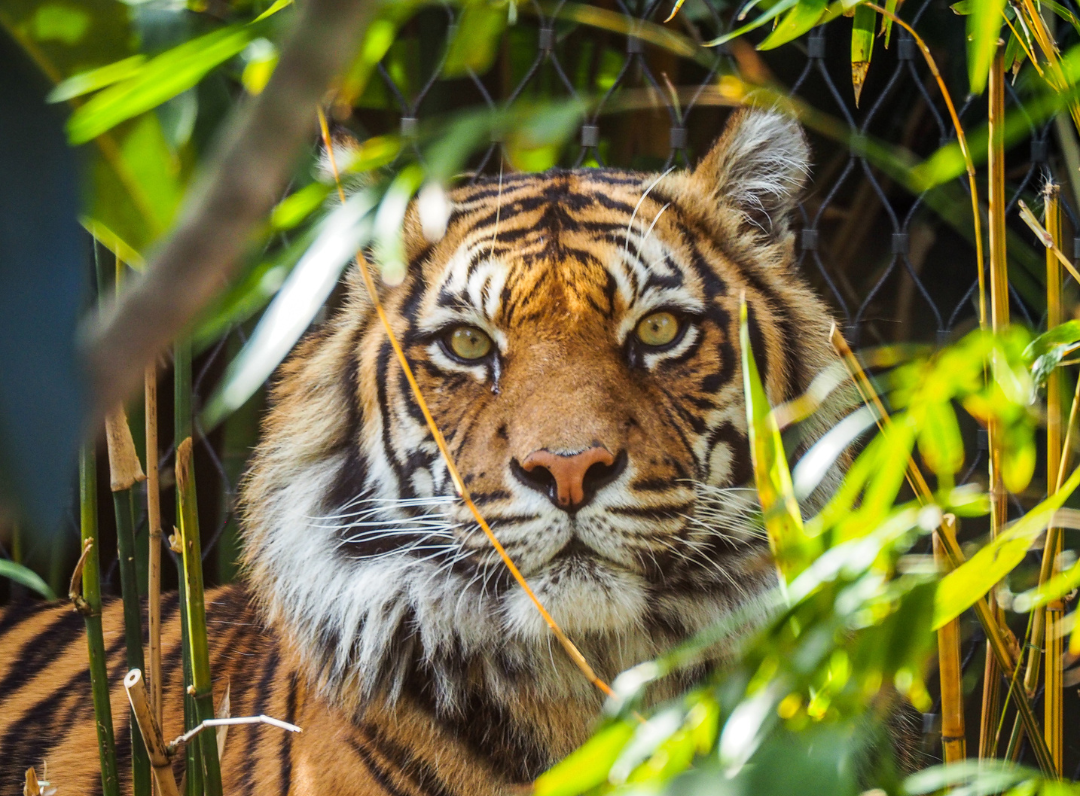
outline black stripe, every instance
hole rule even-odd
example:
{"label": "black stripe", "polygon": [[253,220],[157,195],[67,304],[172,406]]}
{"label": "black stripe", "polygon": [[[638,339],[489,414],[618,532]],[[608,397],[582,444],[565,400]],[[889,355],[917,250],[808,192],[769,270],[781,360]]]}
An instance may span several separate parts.
{"label": "black stripe", "polygon": [[[0,782],[21,781],[27,767],[37,764],[62,738],[55,737],[50,730],[57,724],[56,712],[60,710],[66,698],[75,695],[82,702],[91,702],[88,668],[82,668],[64,682],[56,684],[49,695],[39,700],[16,721],[7,726],[7,731],[0,741]],[[124,648],[124,639],[121,633],[106,650],[106,660],[119,654]],[[75,614],[77,620],[82,618]]]}
{"label": "black stripe", "polygon": [[433,767],[390,738],[379,728],[366,723],[362,728],[366,735],[366,739],[380,755],[389,761],[420,790],[430,796],[452,796],[451,792]]}
{"label": "black stripe", "polygon": [[409,796],[396,787],[385,770],[377,764],[367,750],[354,739],[350,738],[346,741],[378,784],[391,796]]}
{"label": "black stripe", "polygon": [[[279,752],[280,769],[279,780],[280,784],[279,791],[282,796],[287,796],[291,788],[292,776],[292,732],[285,732],[281,737],[281,746]],[[289,679],[285,721],[290,724],[295,724],[296,720],[298,681],[297,675],[295,671],[290,674]]]}
{"label": "black stripe", "polygon": [[[263,662],[264,668],[260,678],[252,710],[252,715],[271,714],[270,703],[274,681],[281,661],[276,644],[271,647]],[[242,759],[247,763],[243,770],[240,785],[241,792],[247,796],[254,796],[256,789],[255,777],[257,766],[257,759],[254,750],[261,737],[258,733],[249,730],[245,735],[245,752]]]}

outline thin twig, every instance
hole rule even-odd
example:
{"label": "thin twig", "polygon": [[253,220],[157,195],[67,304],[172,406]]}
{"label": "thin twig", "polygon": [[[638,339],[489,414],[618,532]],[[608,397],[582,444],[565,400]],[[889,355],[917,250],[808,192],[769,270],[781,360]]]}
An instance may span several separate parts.
{"label": "thin twig", "polygon": [[261,714],[257,716],[243,717],[217,718],[204,720],[199,725],[180,736],[169,744],[169,749],[175,751],[181,744],[185,744],[198,735],[204,730],[217,727],[258,724],[267,724],[288,731],[296,733],[303,732],[300,727],[269,716]]}

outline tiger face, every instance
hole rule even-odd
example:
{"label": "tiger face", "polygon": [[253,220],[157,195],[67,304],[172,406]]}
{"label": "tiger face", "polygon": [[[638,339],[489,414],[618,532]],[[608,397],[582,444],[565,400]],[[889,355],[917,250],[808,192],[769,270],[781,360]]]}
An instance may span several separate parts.
{"label": "tiger face", "polygon": [[[415,208],[405,225],[409,267],[403,284],[384,288],[380,300],[474,502],[544,605],[604,678],[656,654],[761,593],[774,578],[755,513],[738,341],[739,297],[748,300],[753,349],[774,403],[801,393],[833,356],[828,346],[829,313],[795,274],[788,217],[807,173],[808,148],[797,124],[776,112],[739,112],[715,147],[694,170],[651,175],[611,170],[556,171],[488,178],[450,192],[450,220],[439,240],[427,240]],[[323,691],[352,706],[374,696],[422,696],[438,710],[459,710],[480,692],[506,705],[571,696],[596,703],[588,683],[550,646],[551,634],[460,500],[383,328],[354,273],[348,302],[283,368],[243,495],[248,575],[272,622],[295,647]]]}

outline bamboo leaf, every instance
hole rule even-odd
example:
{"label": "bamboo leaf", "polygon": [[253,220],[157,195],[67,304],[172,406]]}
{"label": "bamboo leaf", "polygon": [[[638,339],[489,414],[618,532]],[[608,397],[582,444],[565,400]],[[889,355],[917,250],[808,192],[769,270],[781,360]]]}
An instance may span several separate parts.
{"label": "bamboo leaf", "polygon": [[[892,16],[886,15],[883,18],[883,28],[885,36],[885,48],[888,49],[891,39],[891,34],[893,23]],[[898,9],[899,0],[886,0],[885,9],[891,15],[895,15]]]}
{"label": "bamboo leaf", "polygon": [[6,559],[0,559],[0,577],[5,577],[39,594],[48,600],[54,601],[59,598],[37,573],[25,566]]}
{"label": "bamboo leaf", "polygon": [[1080,586],[1080,561],[1065,571],[1055,575],[1042,586],[1022,593],[1016,596],[1013,601],[1013,610],[1020,612],[1028,612],[1042,607],[1063,597]]}
{"label": "bamboo leaf", "polygon": [[532,793],[536,796],[576,796],[605,782],[611,767],[619,757],[627,743],[634,734],[636,727],[626,722],[617,722],[599,731],[588,741],[538,778],[534,784]]}
{"label": "bamboo leaf", "polygon": [[795,497],[791,476],[778,427],[761,380],[751,348],[747,305],[744,297],[740,304],[740,333],[741,355],[748,430],[755,482],[773,555],[781,572],[789,583],[812,562],[814,557],[808,547],[799,507]]}
{"label": "bamboo leaf", "polygon": [[970,4],[970,12],[967,16],[968,58],[968,68],[970,92],[977,95],[982,93],[986,88],[990,66],[996,49],[1003,20],[1002,16],[1007,0],[978,0]]}
{"label": "bamboo leaf", "polygon": [[963,564],[945,576],[939,584],[935,600],[933,629],[937,630],[972,605],[1022,562],[1031,544],[1051,522],[1054,513],[1080,484],[1080,468],[1077,468],[1057,492],[1033,509]]}
{"label": "bamboo leaf", "polygon": [[798,0],[782,0],[754,20],[724,35],[704,43],[704,47],[713,47],[721,45],[760,27],[784,13],[795,6]]}
{"label": "bamboo leaf", "polygon": [[204,428],[211,428],[244,403],[270,375],[303,333],[332,290],[342,270],[355,256],[358,249],[370,239],[371,229],[370,213],[376,200],[370,192],[352,196],[346,204],[334,210],[321,225],[316,238],[292,271],[262,318],[251,338],[228,368],[222,382],[209,400],[203,414]]}
{"label": "bamboo leaf", "polygon": [[872,56],[877,13],[864,4],[857,7],[854,14],[851,41],[851,57],[852,81],[856,106],[858,106],[859,101]]}
{"label": "bamboo leaf", "polygon": [[443,72],[446,77],[457,77],[472,72],[479,74],[485,73],[492,66],[503,32],[507,27],[508,15],[506,7],[493,4],[487,0],[475,0],[464,6],[456,31],[451,39]]}
{"label": "bamboo leaf", "polygon": [[769,35],[758,46],[758,50],[769,50],[795,39],[812,29],[821,19],[826,10],[828,0],[800,0]]}
{"label": "bamboo leaf", "polygon": [[249,24],[231,25],[204,35],[166,51],[147,62],[131,77],[104,89],[75,111],[67,125],[69,138],[73,144],[81,144],[91,140],[126,120],[152,109],[198,84],[207,73],[242,52],[250,42],[264,34],[267,22],[255,22]]}
{"label": "bamboo leaf", "polygon": [[51,103],[67,101],[101,89],[130,77],[137,73],[146,61],[145,55],[137,54],[128,58],[74,75],[55,86],[46,99]]}

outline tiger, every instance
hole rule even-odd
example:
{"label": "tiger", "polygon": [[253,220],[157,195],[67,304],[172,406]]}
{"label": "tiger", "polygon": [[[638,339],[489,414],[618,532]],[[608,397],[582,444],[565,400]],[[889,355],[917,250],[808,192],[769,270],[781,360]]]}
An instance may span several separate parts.
{"label": "tiger", "polygon": [[[378,299],[473,502],[550,615],[605,681],[761,599],[777,582],[753,484],[739,340],[739,300],[746,298],[753,355],[773,404],[804,394],[817,375],[835,365],[829,308],[798,274],[792,216],[809,177],[810,149],[799,123],[778,109],[740,109],[696,167],[651,174],[602,167],[493,175],[449,187],[444,227],[434,235],[414,201],[404,219],[406,273],[398,285],[380,283]],[[539,611],[508,571],[459,495],[365,286],[360,262],[349,267],[341,305],[300,342],[274,378],[261,435],[241,487],[242,578],[206,593],[215,702],[228,688],[231,716],[271,716],[302,728],[298,734],[263,725],[230,728],[220,763],[225,793],[238,795],[481,796],[527,792],[535,778],[586,740],[602,714],[604,697],[558,646]],[[45,764],[60,795],[102,793],[82,619],[71,607],[46,605],[0,614],[0,792],[16,794],[27,767]],[[129,713],[124,690],[123,607],[113,600],[102,611],[122,793],[131,793]],[[162,601],[164,734],[168,741],[184,732],[179,603],[174,593]],[[732,641],[699,665],[659,683],[650,699],[670,699],[731,653]],[[799,445],[803,449],[829,425],[824,418]]]}

